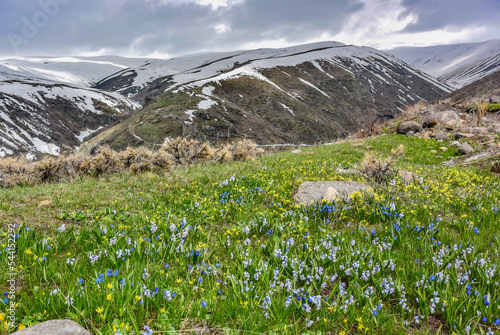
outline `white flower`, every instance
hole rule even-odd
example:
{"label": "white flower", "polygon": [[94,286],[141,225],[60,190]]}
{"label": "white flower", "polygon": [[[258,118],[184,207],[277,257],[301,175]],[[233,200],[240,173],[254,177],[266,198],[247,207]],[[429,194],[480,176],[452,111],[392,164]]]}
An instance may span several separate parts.
{"label": "white flower", "polygon": [[66,230],[65,224],[62,224],[58,229],[58,231],[62,233],[63,232]]}

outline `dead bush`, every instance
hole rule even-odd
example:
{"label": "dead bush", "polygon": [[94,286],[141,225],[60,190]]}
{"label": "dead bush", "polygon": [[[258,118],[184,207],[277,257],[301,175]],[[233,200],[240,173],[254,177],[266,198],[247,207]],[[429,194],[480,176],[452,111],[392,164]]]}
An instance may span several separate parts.
{"label": "dead bush", "polygon": [[61,158],[61,164],[63,165],[60,170],[61,174],[63,175],[65,179],[70,179],[85,175],[89,175],[91,170],[92,162],[92,156],[85,154],[77,154],[64,157]]}
{"label": "dead bush", "polygon": [[245,139],[245,140],[238,142],[233,146],[231,150],[235,160],[240,161],[246,161],[253,160],[265,152],[263,149],[257,147],[255,142]]}
{"label": "dead bush", "polygon": [[367,177],[373,180],[378,183],[386,181],[393,178],[397,172],[391,166],[396,162],[398,157],[402,156],[404,153],[404,146],[400,145],[398,148],[391,150],[392,155],[385,159],[375,156],[375,154],[370,152],[365,154],[365,158],[361,164],[360,172],[364,174]]}
{"label": "dead bush", "polygon": [[419,116],[426,106],[426,104],[424,101],[420,100],[418,103],[410,106],[406,106],[403,112],[403,117],[406,119],[412,119]]}
{"label": "dead bush", "polygon": [[189,140],[184,138],[179,138],[170,141],[162,146],[160,150],[165,152],[171,155],[175,162],[180,165],[186,165],[213,160],[214,156],[214,150],[208,142],[202,143],[198,141],[193,139]]}
{"label": "dead bush", "polygon": [[107,146],[103,146],[98,149],[95,156],[91,159],[89,173],[93,176],[97,176],[114,173],[121,171],[123,165],[120,160],[120,158],[116,151]]}
{"label": "dead bush", "polygon": [[153,165],[153,169],[156,171],[167,171],[171,169],[175,166],[175,162],[171,155],[163,151],[156,151],[158,152],[153,152],[151,159]]}
{"label": "dead bush", "polygon": [[36,183],[41,183],[52,182],[57,180],[57,170],[59,169],[58,160],[51,157],[49,157],[42,160],[35,162],[31,164],[32,170],[31,172]]}
{"label": "dead bush", "polygon": [[233,146],[228,144],[218,149],[214,152],[214,160],[217,162],[229,162],[234,160],[234,157],[232,152],[233,148]]}
{"label": "dead bush", "polygon": [[168,153],[161,151],[157,152],[153,152],[144,147],[134,148],[129,148],[123,151],[118,154],[122,162],[124,168],[134,173],[149,171],[169,170],[175,163],[172,158]]}

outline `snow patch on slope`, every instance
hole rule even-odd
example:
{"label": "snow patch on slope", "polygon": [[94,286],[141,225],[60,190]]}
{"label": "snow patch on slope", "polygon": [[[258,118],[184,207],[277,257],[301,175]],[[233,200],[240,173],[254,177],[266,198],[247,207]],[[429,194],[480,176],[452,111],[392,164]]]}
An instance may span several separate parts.
{"label": "snow patch on slope", "polygon": [[300,81],[309,86],[313,88],[322,94],[329,98],[330,98],[330,96],[320,89],[311,83],[301,78],[298,78]]}
{"label": "snow patch on slope", "polygon": [[94,133],[95,133],[104,128],[105,127],[101,126],[94,130],[88,129],[79,133],[79,135],[75,135],[81,143],[84,139]]}

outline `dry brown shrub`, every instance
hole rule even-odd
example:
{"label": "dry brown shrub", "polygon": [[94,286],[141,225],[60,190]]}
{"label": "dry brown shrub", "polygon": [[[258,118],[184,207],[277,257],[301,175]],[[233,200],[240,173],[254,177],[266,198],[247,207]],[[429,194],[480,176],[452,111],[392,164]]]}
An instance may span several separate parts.
{"label": "dry brown shrub", "polygon": [[56,181],[59,167],[57,159],[50,157],[45,158],[45,159],[29,164],[31,167],[31,172],[33,176],[35,183],[43,183]]}
{"label": "dry brown shrub", "polygon": [[158,152],[153,152],[151,159],[153,166],[154,170],[158,171],[162,170],[167,171],[171,169],[175,166],[175,162],[171,155],[165,152],[161,151],[156,151]]}
{"label": "dry brown shrub", "polygon": [[149,171],[153,171],[168,170],[175,164],[171,156],[167,153],[163,151],[153,152],[144,147],[134,148],[129,148],[123,151],[118,154],[122,162],[124,168],[134,173]]}
{"label": "dry brown shrub", "polygon": [[91,167],[92,163],[92,157],[87,154],[76,154],[61,158],[61,164],[63,164],[62,170],[65,174],[66,178],[70,179],[76,177],[90,174]]}
{"label": "dry brown shrub", "polygon": [[250,140],[246,139],[236,143],[232,148],[232,152],[235,160],[240,161],[246,161],[253,160],[265,152],[263,149],[257,147],[256,143]]}
{"label": "dry brown shrub", "polygon": [[196,140],[191,139],[179,138],[170,141],[162,146],[160,150],[170,154],[176,163],[182,165],[191,164],[213,160],[215,151],[208,142],[202,143]]}
{"label": "dry brown shrub", "polygon": [[418,103],[411,106],[406,106],[404,111],[403,112],[403,117],[406,119],[412,119],[415,117],[419,116],[422,110],[426,107],[426,103],[424,101],[420,100]]}
{"label": "dry brown shrub", "polygon": [[388,158],[384,159],[377,157],[374,153],[370,152],[365,154],[365,158],[361,164],[360,172],[364,174],[367,177],[373,180],[378,183],[383,182],[395,176],[396,172],[391,166],[396,162],[398,157],[402,156],[404,153],[404,147],[405,146],[401,145],[397,148],[391,150],[392,155]]}
{"label": "dry brown shrub", "polygon": [[124,168],[136,173],[143,171],[151,171],[153,166],[151,160],[152,152],[144,147],[134,148],[128,147],[127,149],[117,154]]}
{"label": "dry brown shrub", "polygon": [[214,160],[217,162],[229,162],[234,160],[234,157],[232,152],[233,148],[233,146],[228,144],[216,150],[214,154]]}
{"label": "dry brown shrub", "polygon": [[89,173],[93,176],[97,176],[114,173],[121,171],[123,165],[120,161],[120,158],[116,151],[107,146],[103,146],[98,149],[95,156],[91,160]]}

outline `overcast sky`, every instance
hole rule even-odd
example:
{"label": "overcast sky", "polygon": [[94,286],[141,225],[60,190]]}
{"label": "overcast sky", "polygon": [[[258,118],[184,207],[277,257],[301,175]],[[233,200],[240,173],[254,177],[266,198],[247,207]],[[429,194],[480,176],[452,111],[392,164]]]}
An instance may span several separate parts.
{"label": "overcast sky", "polygon": [[399,46],[418,46],[482,41],[500,38],[500,0],[0,0],[0,56],[57,55],[87,56],[110,55],[165,58],[200,52],[277,47],[321,41],[337,41],[347,44],[363,45],[383,49],[390,49]]}

